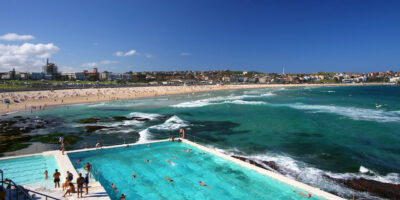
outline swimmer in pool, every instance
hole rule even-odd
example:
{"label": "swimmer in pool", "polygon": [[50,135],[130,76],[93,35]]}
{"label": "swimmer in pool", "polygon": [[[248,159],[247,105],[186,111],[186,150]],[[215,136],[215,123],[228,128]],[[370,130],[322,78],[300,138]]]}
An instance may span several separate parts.
{"label": "swimmer in pool", "polygon": [[132,179],[135,179],[136,177],[136,175],[133,171],[132,175]]}
{"label": "swimmer in pool", "polygon": [[192,149],[188,149],[183,151],[185,151],[185,152],[189,153]]}
{"label": "swimmer in pool", "polygon": [[297,191],[296,191],[292,189],[292,192],[294,192],[303,197],[307,198],[311,198],[311,194],[308,194],[308,196],[305,194],[301,192]]}
{"label": "swimmer in pool", "polygon": [[114,190],[114,192],[117,192],[117,188],[116,188],[115,184],[112,183],[111,186]]}
{"label": "swimmer in pool", "polygon": [[146,163],[150,163],[152,161],[150,160],[145,160]]}
{"label": "swimmer in pool", "polygon": [[199,181],[199,185],[203,186],[211,190],[211,187],[210,187],[201,181]]}
{"label": "swimmer in pool", "polygon": [[150,147],[152,146],[149,144],[145,146]]}
{"label": "swimmer in pool", "polygon": [[168,177],[165,177],[165,181],[166,180],[171,183],[173,183],[173,180]]}
{"label": "swimmer in pool", "polygon": [[165,161],[173,166],[175,166],[175,163],[170,161],[168,159]]}
{"label": "swimmer in pool", "polygon": [[174,156],[170,156],[173,157],[171,158],[178,159],[178,157]]}
{"label": "swimmer in pool", "polygon": [[79,163],[81,160],[82,159],[78,159],[75,163],[75,165],[79,164]]}

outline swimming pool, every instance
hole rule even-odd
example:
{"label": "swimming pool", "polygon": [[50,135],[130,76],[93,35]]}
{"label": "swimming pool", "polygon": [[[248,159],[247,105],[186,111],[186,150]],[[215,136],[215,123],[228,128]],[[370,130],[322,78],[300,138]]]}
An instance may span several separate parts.
{"label": "swimming pool", "polygon": [[[149,147],[145,145],[135,145],[128,148],[124,147],[97,150],[72,153],[67,153],[73,163],[80,158],[83,161],[74,167],[80,169],[89,161],[93,166],[95,179],[99,180],[109,195],[111,199],[118,199],[122,193],[126,194],[128,198],[139,199],[252,199],[303,199],[305,198],[292,191],[293,189],[300,192],[307,193],[271,178],[253,171],[221,158],[204,152],[201,150],[185,143],[159,142],[161,143],[154,143]],[[212,189],[204,187],[199,184],[200,180]],[[117,186],[117,193],[111,187],[112,182]],[[132,179],[132,173],[136,174],[136,178]],[[173,179],[172,183],[166,180],[168,178]],[[319,199],[314,196],[310,199]],[[150,163],[145,161],[150,159]],[[187,152],[188,148],[192,151]]]}
{"label": "swimming pool", "polygon": [[[49,189],[54,188],[54,185],[52,175],[54,173],[55,169],[59,169],[57,162],[54,156],[46,155],[39,155],[37,156],[32,156],[16,158],[6,159],[0,160],[0,169],[2,169],[4,173],[4,178],[9,178],[18,184],[22,185],[38,187]],[[47,169],[49,178],[46,181],[44,173]]]}

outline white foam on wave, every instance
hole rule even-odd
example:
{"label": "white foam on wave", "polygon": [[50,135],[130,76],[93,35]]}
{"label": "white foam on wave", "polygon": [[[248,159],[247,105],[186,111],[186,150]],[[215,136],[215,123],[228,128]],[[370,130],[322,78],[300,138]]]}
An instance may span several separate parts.
{"label": "white foam on wave", "polygon": [[263,97],[270,96],[275,96],[277,95],[271,92],[268,92],[266,93],[261,94],[261,96],[265,96]]}
{"label": "white foam on wave", "polygon": [[152,129],[165,130],[175,130],[179,129],[183,127],[187,127],[188,126],[187,122],[179,118],[179,117],[175,115],[171,117],[162,124],[156,125],[150,127],[148,127]]}
{"label": "white foam on wave", "polygon": [[266,102],[260,101],[250,101],[238,100],[234,100],[232,101],[225,101],[225,103],[235,104],[250,105],[259,105],[266,104]]}
{"label": "white foam on wave", "polygon": [[174,115],[161,124],[151,126],[145,129],[140,131],[139,134],[140,136],[138,142],[145,142],[150,140],[150,136],[151,134],[150,130],[152,129],[163,130],[177,130],[181,128],[189,126],[187,122],[186,121],[179,118],[178,116]]}
{"label": "white foam on wave", "polygon": [[308,110],[316,112],[320,112],[336,114],[348,117],[354,120],[374,121],[381,122],[400,122],[400,115],[397,113],[389,111],[372,109],[361,108],[351,107],[336,106],[326,105],[310,105],[299,103],[289,104],[282,106],[288,106],[295,109]]}
{"label": "white foam on wave", "polygon": [[146,118],[152,120],[156,119],[157,118],[162,117],[162,115],[153,113],[147,113],[135,112],[131,112],[130,114],[129,112],[129,117],[137,117]]}
{"label": "white foam on wave", "polygon": [[[389,173],[385,175],[381,175],[376,173],[371,173],[372,171],[360,165],[360,173],[337,173],[326,171],[313,167],[312,167],[305,163],[294,159],[287,155],[283,154],[268,153],[251,155],[236,154],[235,152],[241,152],[235,148],[225,150],[213,147],[211,147],[219,152],[230,155],[235,155],[243,157],[252,160],[265,167],[271,168],[261,161],[273,161],[278,165],[280,170],[284,171],[286,176],[290,177],[310,185],[330,191],[333,191],[341,196],[352,194],[354,191],[339,184],[328,178],[323,175],[327,175],[337,179],[344,179],[363,178],[377,181],[386,183],[399,184],[400,182],[400,174],[396,173]],[[369,199],[372,197],[365,193],[358,193],[358,195]],[[361,173],[361,171],[365,172],[364,168],[368,170],[369,173]]]}
{"label": "white foam on wave", "polygon": [[[247,103],[242,99],[249,98],[258,98],[262,96],[255,95],[251,95],[243,94],[245,95],[233,96],[235,95],[225,96],[213,97],[211,98],[198,100],[187,102],[180,103],[175,105],[173,105],[170,107],[183,108],[202,107],[211,105],[215,105],[227,103],[240,104],[252,104],[256,105],[260,104],[259,102],[255,103]],[[237,100],[243,100],[241,101],[235,101]],[[250,102],[252,101],[248,101],[246,102]]]}

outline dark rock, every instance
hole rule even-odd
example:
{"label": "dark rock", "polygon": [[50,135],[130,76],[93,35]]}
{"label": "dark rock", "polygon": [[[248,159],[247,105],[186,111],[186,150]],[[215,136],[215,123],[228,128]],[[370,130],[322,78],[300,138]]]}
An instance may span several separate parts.
{"label": "dark rock", "polygon": [[[285,172],[279,168],[279,166],[273,161],[259,161],[264,164],[265,165],[263,165],[258,162],[244,157],[233,155],[232,156],[232,157],[249,163],[264,169],[271,170],[271,169],[279,172],[283,174],[285,174]],[[269,167],[266,167],[267,166]]]}
{"label": "dark rock", "polygon": [[143,121],[147,121],[150,119],[138,117],[131,117],[117,116],[113,116],[115,117],[111,117],[116,121],[121,121],[130,120]]}
{"label": "dark rock", "polygon": [[78,120],[78,123],[84,124],[93,123],[97,123],[99,120],[99,118],[88,118],[84,119]]}
{"label": "dark rock", "polygon": [[89,133],[102,129],[107,128],[106,126],[86,126],[86,131]]}
{"label": "dark rock", "polygon": [[343,179],[339,179],[331,177],[327,175],[324,175],[324,177],[333,180],[342,184],[348,187],[361,192],[367,192],[374,195],[385,198],[392,199],[400,199],[400,184],[385,183],[373,180],[371,180],[363,178]]}
{"label": "dark rock", "polygon": [[113,116],[112,118],[116,121],[122,121],[130,119],[129,118],[122,116]]}

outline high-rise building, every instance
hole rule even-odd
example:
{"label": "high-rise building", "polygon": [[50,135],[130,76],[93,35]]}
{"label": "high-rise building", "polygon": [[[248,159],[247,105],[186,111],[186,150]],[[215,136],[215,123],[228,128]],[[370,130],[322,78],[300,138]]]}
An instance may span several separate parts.
{"label": "high-rise building", "polygon": [[43,66],[42,71],[45,75],[50,75],[54,76],[57,75],[58,71],[57,72],[58,68],[54,63],[49,63],[49,61],[47,58],[46,64],[47,65]]}

